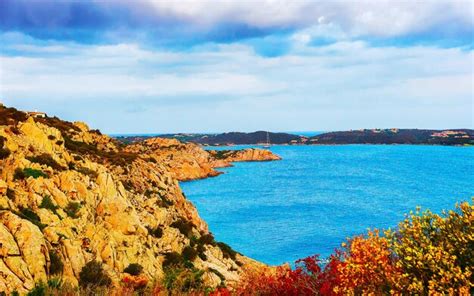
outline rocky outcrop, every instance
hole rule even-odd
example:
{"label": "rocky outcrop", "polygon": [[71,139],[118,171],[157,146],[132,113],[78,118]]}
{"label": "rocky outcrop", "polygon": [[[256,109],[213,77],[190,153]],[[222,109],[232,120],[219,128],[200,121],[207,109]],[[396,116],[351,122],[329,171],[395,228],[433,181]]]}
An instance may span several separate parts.
{"label": "rocky outcrop", "polygon": [[193,143],[183,143],[175,139],[157,138],[151,138],[141,142],[130,145],[126,147],[126,151],[143,155],[147,155],[152,160],[165,164],[176,179],[182,181],[199,179],[217,176],[223,173],[214,169],[216,168],[231,166],[232,162],[257,161],[267,161],[280,160],[281,158],[268,150],[260,149],[255,149],[207,151],[198,145]]}
{"label": "rocky outcrop", "polygon": [[[124,270],[129,264],[136,263],[143,267],[142,277],[155,280],[164,277],[163,263],[169,254],[181,254],[186,247],[194,250],[200,255],[189,259],[195,269],[203,271],[203,279],[207,285],[214,286],[237,281],[245,268],[262,266],[257,262],[235,253],[229,256],[229,250],[216,243],[210,235],[206,224],[199,216],[194,206],[182,193],[179,187],[178,179],[205,177],[214,174],[212,156],[197,146],[170,140],[153,139],[145,144],[124,149],[113,140],[97,131],[91,131],[84,123],[70,123],[54,118],[24,118],[14,111],[1,107],[0,113],[5,116],[16,116],[0,125],[0,222],[0,291],[25,293],[38,282],[54,277],[61,277],[64,282],[77,286],[80,273],[85,264],[93,260],[100,262],[115,284],[121,282],[125,275]],[[205,237],[202,243],[196,244],[201,237]],[[62,267],[58,271],[58,259]]]}
{"label": "rocky outcrop", "polygon": [[214,150],[208,151],[214,159],[214,167],[224,167],[228,165],[233,162],[240,162],[263,161],[271,161],[282,160],[279,156],[273,153],[269,150],[262,149],[258,149],[250,148],[252,149],[234,150]]}

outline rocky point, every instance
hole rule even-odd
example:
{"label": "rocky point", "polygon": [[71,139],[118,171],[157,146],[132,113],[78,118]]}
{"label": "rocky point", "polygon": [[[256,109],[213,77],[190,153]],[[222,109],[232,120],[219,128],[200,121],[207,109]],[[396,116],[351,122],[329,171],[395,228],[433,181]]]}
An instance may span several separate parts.
{"label": "rocky point", "polygon": [[[149,282],[162,278],[171,259],[184,260],[202,275],[202,279],[208,286],[229,285],[239,280],[244,270],[258,268],[264,265],[234,251],[226,245],[215,241],[193,205],[181,192],[178,180],[188,180],[218,175],[215,167],[226,166],[235,161],[278,160],[277,156],[266,150],[247,150],[235,152],[204,151],[198,145],[157,138],[126,146],[96,130],[90,130],[85,123],[72,123],[55,118],[35,118],[15,109],[0,106],[0,291],[26,293],[39,282],[58,277],[74,286],[79,284],[81,272],[86,264],[94,261],[100,263],[115,286],[131,276],[124,269],[136,263],[143,268],[141,278]],[[185,258],[184,253],[195,254]]]}

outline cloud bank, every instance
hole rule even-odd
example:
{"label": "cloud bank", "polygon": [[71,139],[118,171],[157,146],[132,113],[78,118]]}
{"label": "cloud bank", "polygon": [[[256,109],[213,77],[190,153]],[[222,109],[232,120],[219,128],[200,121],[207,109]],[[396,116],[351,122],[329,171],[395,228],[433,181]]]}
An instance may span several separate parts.
{"label": "cloud bank", "polygon": [[84,120],[109,133],[199,132],[270,130],[333,130],[381,127],[440,128],[473,127],[473,61],[472,45],[473,27],[472,2],[460,1],[258,1],[132,1],[48,1],[0,1],[0,38],[2,42],[0,62],[0,98],[7,104],[26,109],[38,109],[73,120]]}

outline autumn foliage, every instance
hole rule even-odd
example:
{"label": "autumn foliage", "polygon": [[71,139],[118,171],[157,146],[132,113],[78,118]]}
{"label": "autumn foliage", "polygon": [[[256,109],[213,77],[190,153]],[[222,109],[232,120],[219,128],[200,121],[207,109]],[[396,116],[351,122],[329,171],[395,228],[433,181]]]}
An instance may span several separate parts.
{"label": "autumn foliage", "polygon": [[451,211],[438,215],[428,211],[411,213],[400,223],[396,229],[383,232],[376,230],[349,239],[324,262],[317,255],[298,260],[292,269],[289,265],[272,268],[248,270],[237,285],[229,287],[221,286],[214,289],[205,286],[200,279],[201,274],[191,270],[184,270],[177,267],[169,270],[163,281],[154,281],[153,287],[147,286],[149,280],[143,275],[125,275],[118,290],[111,290],[106,294],[115,295],[134,295],[137,291],[141,295],[269,296],[300,296],[319,295],[326,296],[349,295],[474,295],[474,279],[473,275],[474,259],[474,205],[464,202]]}
{"label": "autumn foliage", "polygon": [[474,290],[473,268],[474,264],[474,222],[473,205],[466,202],[458,206],[456,210],[438,215],[429,211],[410,213],[405,220],[400,223],[397,229],[382,233],[377,230],[369,231],[367,235],[357,236],[349,240],[329,258],[328,262],[324,265],[316,255],[297,261],[296,268],[280,267],[272,272],[249,273],[239,286],[232,291],[217,291],[216,295],[289,295],[385,295],[431,295],[435,294],[470,295]]}

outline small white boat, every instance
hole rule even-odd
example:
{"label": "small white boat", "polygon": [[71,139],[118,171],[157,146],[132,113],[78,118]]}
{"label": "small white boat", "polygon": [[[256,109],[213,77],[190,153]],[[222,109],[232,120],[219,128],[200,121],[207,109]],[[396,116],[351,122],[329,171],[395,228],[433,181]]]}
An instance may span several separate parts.
{"label": "small white boat", "polygon": [[267,136],[266,143],[263,145],[264,146],[262,147],[267,149],[271,147],[270,138],[269,132],[267,132]]}

